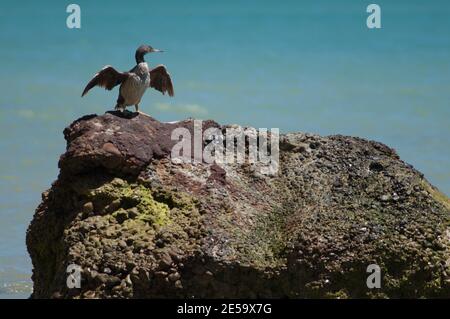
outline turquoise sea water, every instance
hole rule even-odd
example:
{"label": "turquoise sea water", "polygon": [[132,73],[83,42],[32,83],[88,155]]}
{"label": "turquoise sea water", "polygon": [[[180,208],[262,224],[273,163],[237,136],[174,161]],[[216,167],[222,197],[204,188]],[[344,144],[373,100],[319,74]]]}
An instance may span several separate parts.
{"label": "turquoise sea water", "polygon": [[[450,195],[450,1],[401,1],[322,0],[300,1],[117,1],[99,2],[74,0],[81,8],[82,29],[72,30],[66,27],[66,6],[71,2],[58,1],[0,2],[0,151],[0,298],[27,297],[31,290],[31,263],[25,248],[25,231],[40,200],[40,193],[49,187],[57,175],[57,160],[66,147],[61,130],[71,122],[84,114],[103,112],[113,107],[117,94],[94,88],[83,100],[79,95],[90,77],[106,63],[123,70],[129,70],[134,64],[134,49],[144,42],[167,52],[146,56],[150,63],[165,63],[172,75],[177,96],[171,99],[154,92],[147,92],[140,107],[143,111],[163,121],[192,117],[214,119],[221,123],[236,123],[258,127],[277,127],[284,131],[307,131],[324,135],[340,133],[381,141],[396,149],[402,159],[412,164],[445,193]],[[382,8],[382,30],[369,30],[366,26],[366,6],[374,1]]]}

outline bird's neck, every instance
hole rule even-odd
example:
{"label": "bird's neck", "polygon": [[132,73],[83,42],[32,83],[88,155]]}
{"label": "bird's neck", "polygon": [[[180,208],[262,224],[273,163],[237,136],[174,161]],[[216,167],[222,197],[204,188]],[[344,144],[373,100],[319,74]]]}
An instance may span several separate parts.
{"label": "bird's neck", "polygon": [[144,57],[144,55],[139,53],[140,52],[136,52],[135,58],[136,62],[136,64],[142,63],[145,62]]}

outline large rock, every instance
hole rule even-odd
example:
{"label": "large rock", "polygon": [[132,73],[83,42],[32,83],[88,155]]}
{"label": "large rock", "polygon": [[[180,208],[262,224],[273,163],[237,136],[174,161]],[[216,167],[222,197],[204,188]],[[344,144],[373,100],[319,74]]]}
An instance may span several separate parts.
{"label": "large rock", "polygon": [[[293,133],[280,136],[279,174],[274,176],[259,173],[257,165],[243,164],[226,165],[222,168],[216,164],[198,163],[174,163],[169,156],[174,143],[169,135],[177,126],[193,130],[193,120],[187,120],[176,123],[161,123],[144,115],[118,114],[113,112],[100,116],[86,116],[74,122],[64,132],[68,148],[59,161],[60,174],[49,191],[45,192],[27,234],[27,245],[33,264],[34,298],[63,297],[69,298],[120,297],[148,298],[155,297],[309,297],[450,297],[450,203],[448,198],[428,183],[420,173],[399,159],[395,151],[380,143],[341,135],[324,137],[309,134]],[[381,269],[381,288],[369,289],[366,284],[367,266],[376,263]],[[72,264],[81,266],[81,288],[68,289],[66,267]],[[225,128],[212,121],[205,121],[203,127]]]}

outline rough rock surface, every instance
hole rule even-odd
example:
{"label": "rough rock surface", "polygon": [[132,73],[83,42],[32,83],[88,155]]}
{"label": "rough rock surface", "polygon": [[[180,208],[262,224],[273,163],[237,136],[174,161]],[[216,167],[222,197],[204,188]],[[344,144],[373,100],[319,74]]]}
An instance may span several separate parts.
{"label": "rough rock surface", "polygon": [[[279,174],[274,176],[262,175],[254,164],[236,164],[220,167],[216,164],[196,163],[172,163],[169,153],[175,142],[170,139],[170,133],[176,126],[193,130],[193,120],[187,120],[176,123],[162,123],[144,115],[110,113],[86,116],[72,123],[64,132],[68,150],[60,157],[60,176],[43,195],[27,233],[27,245],[33,264],[34,298],[62,298],[241,297],[338,298],[373,297],[450,297],[450,200],[426,181],[421,173],[399,159],[394,150],[380,143],[341,135],[324,137],[294,132],[280,136]],[[368,289],[366,268],[371,264],[380,265],[382,282],[380,289]],[[68,289],[66,267],[74,263],[81,267],[81,288]],[[212,121],[205,121],[203,127],[225,128]]]}

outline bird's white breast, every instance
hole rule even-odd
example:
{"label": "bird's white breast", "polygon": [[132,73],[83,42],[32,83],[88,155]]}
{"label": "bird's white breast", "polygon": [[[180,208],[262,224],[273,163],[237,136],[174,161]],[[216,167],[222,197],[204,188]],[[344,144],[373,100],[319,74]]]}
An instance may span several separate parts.
{"label": "bird's white breast", "polygon": [[125,101],[125,106],[135,105],[139,103],[142,97],[146,90],[149,86],[150,82],[150,77],[147,63],[146,62],[138,64],[133,71],[131,76],[123,83],[120,89],[120,92]]}

